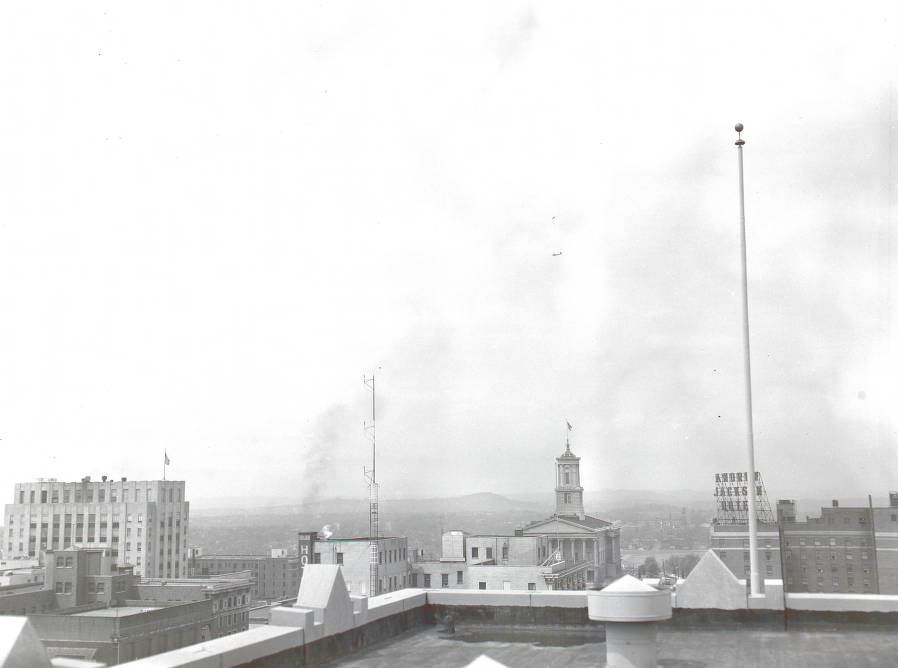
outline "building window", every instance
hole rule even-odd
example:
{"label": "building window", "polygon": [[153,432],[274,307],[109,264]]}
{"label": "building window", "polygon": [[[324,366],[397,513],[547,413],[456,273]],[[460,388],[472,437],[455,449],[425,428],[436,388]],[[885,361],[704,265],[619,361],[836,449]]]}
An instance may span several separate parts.
{"label": "building window", "polygon": [[64,593],[69,594],[72,592],[72,584],[70,581],[64,583]]}
{"label": "building window", "polygon": [[337,552],[336,555],[336,563],[339,564],[343,564],[344,562],[344,554],[341,552]]}
{"label": "building window", "polygon": [[486,590],[487,587],[486,586],[487,583],[483,581],[479,581],[481,582],[478,582],[478,589],[481,590]]}
{"label": "building window", "polygon": [[536,589],[536,584],[532,582],[530,583],[528,583],[528,591],[535,591]]}
{"label": "building window", "polygon": [[63,583],[61,582],[56,582],[55,587],[55,593],[63,593]]}
{"label": "building window", "polygon": [[463,580],[463,575],[464,575],[463,571],[457,571],[457,584],[463,584],[464,578]]}
{"label": "building window", "polygon": [[444,573],[442,574],[441,575],[441,584],[443,588],[444,588],[448,587],[449,583],[449,577],[448,573]]}
{"label": "building window", "polygon": [[487,547],[486,550],[486,559],[488,560],[493,558],[493,554],[492,553],[493,551],[491,547]]}
{"label": "building window", "polygon": [[472,547],[471,550],[471,555],[472,559],[474,559],[478,558],[479,551],[479,547]]}
{"label": "building window", "polygon": [[431,575],[429,574],[423,574],[423,587],[426,588],[430,588],[431,586]]}

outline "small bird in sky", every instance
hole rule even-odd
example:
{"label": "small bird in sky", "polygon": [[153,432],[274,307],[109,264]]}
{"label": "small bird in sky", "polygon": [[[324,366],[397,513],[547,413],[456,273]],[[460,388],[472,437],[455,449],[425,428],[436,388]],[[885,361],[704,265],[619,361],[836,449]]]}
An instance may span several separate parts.
{"label": "small bird in sky", "polygon": [[562,252],[553,252],[552,255],[554,257],[562,255]]}

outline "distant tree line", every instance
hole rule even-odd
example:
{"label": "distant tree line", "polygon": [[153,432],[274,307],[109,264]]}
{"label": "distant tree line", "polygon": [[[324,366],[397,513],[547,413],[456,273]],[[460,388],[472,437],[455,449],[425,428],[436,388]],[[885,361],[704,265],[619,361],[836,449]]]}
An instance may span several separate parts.
{"label": "distant tree line", "polygon": [[638,577],[658,577],[663,573],[667,575],[675,575],[682,578],[686,578],[698,562],[700,558],[698,554],[688,554],[686,555],[673,555],[659,563],[655,557],[651,556],[647,557],[643,563],[638,568]]}

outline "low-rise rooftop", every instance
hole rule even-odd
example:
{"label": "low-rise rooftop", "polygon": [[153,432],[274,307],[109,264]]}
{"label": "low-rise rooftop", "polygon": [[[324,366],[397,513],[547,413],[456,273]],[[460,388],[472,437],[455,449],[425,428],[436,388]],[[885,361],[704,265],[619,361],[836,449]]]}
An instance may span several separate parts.
{"label": "low-rise rooftop", "polygon": [[75,613],[70,616],[95,617],[121,617],[134,615],[159,609],[164,606],[117,606],[115,607],[101,608]]}
{"label": "low-rise rooftop", "polygon": [[[898,636],[893,630],[865,631],[854,629],[801,631],[738,630],[726,629],[701,631],[671,628],[661,625],[658,637],[659,666],[671,668],[744,668],[748,666],[778,666],[820,668],[841,668],[845,666],[876,668],[898,666]],[[442,635],[433,627],[422,628],[399,635],[366,651],[333,661],[325,665],[347,668],[398,668],[424,666],[463,667],[483,654],[505,665],[517,668],[555,666],[575,667],[605,665],[605,644],[598,628],[588,627],[589,631],[561,627],[458,626],[454,635]]]}

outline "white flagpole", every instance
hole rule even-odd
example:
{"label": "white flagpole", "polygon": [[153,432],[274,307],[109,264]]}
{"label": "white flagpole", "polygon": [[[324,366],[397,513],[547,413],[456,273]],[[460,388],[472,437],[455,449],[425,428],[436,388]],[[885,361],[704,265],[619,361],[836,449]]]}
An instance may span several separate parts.
{"label": "white flagpole", "polygon": [[742,124],[737,122],[735,129],[738,134],[738,139],[735,143],[737,147],[738,158],[742,278],[742,308],[745,385],[745,400],[747,423],[748,470],[748,505],[750,584],[752,596],[761,594],[761,578],[758,561],[756,479],[754,455],[753,426],[749,324],[747,266],[746,231],[744,200],[743,154],[744,140],[741,139]]}

